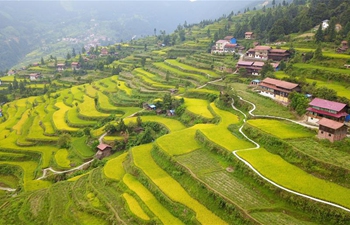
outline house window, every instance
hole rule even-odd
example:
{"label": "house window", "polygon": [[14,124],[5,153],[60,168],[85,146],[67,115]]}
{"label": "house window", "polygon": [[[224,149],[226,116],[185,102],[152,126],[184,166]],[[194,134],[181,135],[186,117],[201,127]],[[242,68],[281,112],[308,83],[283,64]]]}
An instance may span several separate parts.
{"label": "house window", "polygon": [[333,135],[329,134],[327,135],[330,137]]}
{"label": "house window", "polygon": [[325,132],[321,131],[321,135],[322,134]]}

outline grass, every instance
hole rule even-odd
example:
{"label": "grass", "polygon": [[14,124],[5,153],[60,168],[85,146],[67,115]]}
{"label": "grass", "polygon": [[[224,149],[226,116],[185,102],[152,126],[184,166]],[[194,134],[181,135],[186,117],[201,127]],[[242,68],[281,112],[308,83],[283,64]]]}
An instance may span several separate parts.
{"label": "grass", "polygon": [[214,153],[204,149],[199,149],[188,154],[177,156],[176,160],[187,167],[202,180],[212,188],[244,209],[249,210],[263,208],[272,208],[276,206],[273,202],[273,200],[269,198],[257,189],[246,183],[239,177],[234,176],[234,174],[229,174],[226,170],[227,167],[232,166],[232,162],[228,163],[224,161]]}
{"label": "grass", "polygon": [[122,180],[124,175],[125,175],[125,172],[124,168],[122,164],[125,159],[127,155],[127,153],[123,153],[125,154],[120,155],[117,157],[112,159],[107,162],[103,169],[105,176],[110,179],[118,180],[118,181]]}
{"label": "grass", "polygon": [[312,138],[301,138],[303,139],[298,139],[288,140],[288,143],[293,145],[296,148],[304,153],[320,160],[324,162],[328,163],[345,168],[350,169],[350,155],[348,152],[340,151],[335,149],[331,146],[325,146],[323,143]]}
{"label": "grass", "polygon": [[237,91],[237,95],[241,96],[244,99],[251,102],[256,105],[256,109],[257,110],[253,111],[253,114],[258,115],[265,115],[278,116],[291,119],[295,119],[295,117],[288,108],[267,97],[262,96],[257,93],[252,93],[254,92],[247,91],[247,86],[248,85],[244,84],[235,83],[230,85]]}
{"label": "grass", "polygon": [[301,220],[282,212],[255,212],[251,214],[251,215],[263,224],[274,224],[293,225],[297,224],[302,225],[316,225],[316,223],[305,221]]}
{"label": "grass", "polygon": [[189,128],[168,134],[161,137],[156,140],[156,142],[160,148],[166,152],[171,155],[179,155],[188,153],[200,148],[201,147],[199,143],[195,140],[195,136],[197,129],[203,128],[214,127],[216,126],[212,124],[199,124]]}
{"label": "grass", "polygon": [[[336,73],[345,74],[350,75],[350,70],[346,69],[342,69],[329,67],[322,66],[310,64],[302,63],[296,63],[292,65],[294,66],[293,67],[301,69],[317,69],[325,71],[328,71]],[[349,57],[350,59],[350,54]]]}
{"label": "grass", "polygon": [[55,160],[58,166],[64,168],[69,168],[70,166],[70,160],[68,158],[69,153],[68,152],[66,149],[61,149],[57,151],[55,155]]}
{"label": "grass", "polygon": [[124,91],[127,95],[131,96],[132,94],[132,89],[128,87],[124,81],[119,81],[117,76],[113,76],[112,78],[111,76],[112,81],[116,82],[117,84],[117,88],[122,91]]}
{"label": "grass", "polygon": [[264,176],[286,188],[321,199],[339,204],[350,209],[350,199],[346,197],[350,195],[350,190],[331,182],[317,178],[294,166],[285,161],[279,156],[270,153],[264,149],[262,149],[247,151],[241,151],[237,152],[238,155],[247,161]]}
{"label": "grass", "polygon": [[123,182],[133,191],[137,194],[146,205],[164,225],[168,225],[183,224],[179,219],[175,217],[160,203],[157,200],[151,192],[147,190],[144,186],[131,175],[130,174],[126,174],[123,178]]}
{"label": "grass", "polygon": [[93,156],[95,153],[95,152],[91,147],[87,146],[86,141],[87,143],[87,137],[82,137],[78,138],[74,138],[71,143],[71,148],[72,146],[73,151],[77,152],[78,154],[84,158],[88,158]]}
{"label": "grass", "polygon": [[248,120],[247,123],[265,132],[275,136],[282,139],[302,138],[307,137],[311,137],[316,135],[316,133],[300,125],[296,124],[286,121],[277,120],[269,119],[255,119],[251,120]]}
{"label": "grass", "polygon": [[150,220],[150,218],[143,210],[139,204],[136,199],[129,194],[128,193],[124,193],[123,196],[126,201],[129,208],[132,213],[143,220]]}
{"label": "grass", "polygon": [[208,108],[209,102],[206,100],[190,98],[184,98],[185,102],[186,109],[190,112],[197,115],[210,119],[214,118],[214,117],[211,113]]}
{"label": "grass", "polygon": [[193,199],[179,183],[170,176],[155,163],[151,156],[152,144],[144,145],[132,148],[132,151],[135,165],[144,171],[147,176],[171,199],[176,202],[181,203],[190,208],[196,213],[196,217],[198,221],[202,224],[226,224],[226,222],[222,220],[201,204],[197,200]]}
{"label": "grass", "polygon": [[89,97],[93,98],[95,97],[97,92],[99,91],[97,90],[90,85],[88,85],[87,87],[86,85],[85,92]]}
{"label": "grass", "polygon": [[11,128],[17,131],[18,132],[16,133],[20,135],[22,131],[21,132],[22,127],[28,118],[29,116],[30,111],[28,108],[23,114],[23,115],[19,121],[18,121],[16,125]]}

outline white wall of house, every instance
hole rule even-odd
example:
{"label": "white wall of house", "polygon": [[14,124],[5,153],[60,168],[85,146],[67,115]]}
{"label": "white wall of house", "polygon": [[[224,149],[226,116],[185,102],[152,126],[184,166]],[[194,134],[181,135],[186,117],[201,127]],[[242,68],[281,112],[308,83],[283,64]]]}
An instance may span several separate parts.
{"label": "white wall of house", "polygon": [[307,121],[309,123],[313,123],[311,124],[319,125],[317,124],[319,121],[319,119],[308,116]]}

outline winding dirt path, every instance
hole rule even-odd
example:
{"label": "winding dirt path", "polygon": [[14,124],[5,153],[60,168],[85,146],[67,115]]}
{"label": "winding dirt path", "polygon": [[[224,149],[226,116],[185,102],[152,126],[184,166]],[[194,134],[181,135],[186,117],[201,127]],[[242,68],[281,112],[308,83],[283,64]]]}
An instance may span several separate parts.
{"label": "winding dirt path", "polygon": [[[320,199],[304,194],[300,193],[284,187],[278,184],[264,176],[248,162],[239,156],[238,156],[237,152],[242,151],[252,150],[260,148],[260,145],[254,141],[249,138],[242,130],[246,122],[246,118],[247,118],[246,114],[241,111],[234,106],[234,102],[233,101],[231,105],[234,110],[235,110],[241,113],[244,117],[244,124],[240,127],[239,131],[245,138],[256,146],[256,147],[253,148],[236,150],[232,152],[235,157],[236,157],[242,162],[246,165],[255,173],[260,177],[269,183],[283,190],[288,192],[308,199],[325,204],[341,209],[345,211],[350,212],[350,209],[340,205]],[[317,127],[296,121],[289,119],[281,117],[270,116],[266,115],[254,115],[253,112],[256,108],[255,104],[252,103],[238,96],[241,100],[246,102],[252,105],[254,107],[249,112],[250,115],[254,117],[272,118],[285,120],[313,129],[317,128]]]}
{"label": "winding dirt path", "polygon": [[3,187],[0,187],[0,190],[11,192],[15,192],[16,190],[17,189]]}

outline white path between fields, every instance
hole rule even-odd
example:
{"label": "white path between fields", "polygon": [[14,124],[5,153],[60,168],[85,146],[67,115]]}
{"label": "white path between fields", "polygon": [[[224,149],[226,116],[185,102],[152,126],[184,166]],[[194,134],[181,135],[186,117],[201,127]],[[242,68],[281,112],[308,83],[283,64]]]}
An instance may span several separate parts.
{"label": "white path between fields", "polygon": [[16,190],[17,189],[3,187],[0,187],[0,190],[11,192],[15,192]]}
{"label": "white path between fields", "polygon": [[[244,117],[244,124],[240,127],[239,132],[248,140],[253,143],[256,147],[252,148],[237,150],[233,151],[234,156],[236,157],[246,165],[254,172],[260,177],[269,183],[285,191],[311,200],[322,203],[339,208],[348,212],[350,212],[350,209],[337,204],[320,199],[303,194],[284,187],[276,183],[269,179],[264,176],[258,171],[248,162],[239,156],[237,154],[238,151],[243,151],[252,150],[260,148],[260,145],[246,136],[242,130],[246,121],[247,117],[245,113],[238,109],[234,106],[234,102],[233,101],[231,105],[234,110],[235,110],[241,113]],[[252,103],[238,96],[241,100],[246,102],[252,105],[254,107],[249,112],[250,115],[254,117],[259,117],[272,118],[285,120],[310,128],[315,129],[315,126],[313,126],[303,123],[289,119],[281,117],[270,116],[266,115],[255,115],[252,113],[256,108],[256,106]]]}
{"label": "white path between fields", "polygon": [[205,84],[196,88],[196,89],[200,89],[203,88],[209,84],[214,83],[220,81],[222,81],[222,78],[219,79],[205,83]]}

